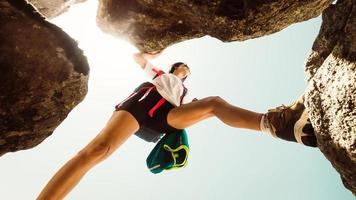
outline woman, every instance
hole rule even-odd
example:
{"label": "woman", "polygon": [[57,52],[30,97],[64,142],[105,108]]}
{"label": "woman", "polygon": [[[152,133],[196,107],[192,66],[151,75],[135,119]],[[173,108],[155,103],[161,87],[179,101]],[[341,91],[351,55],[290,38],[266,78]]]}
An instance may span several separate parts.
{"label": "woman", "polygon": [[[281,117],[287,117],[286,113],[290,113],[297,112],[298,116],[292,115],[294,124],[302,115],[303,104],[298,101],[290,107],[285,107],[275,110],[268,115],[254,112],[230,105],[220,97],[215,96],[189,102],[185,95],[187,90],[182,83],[190,74],[188,66],[183,63],[177,63],[172,66],[170,73],[166,74],[160,70],[152,66],[147,59],[156,57],[158,54],[137,53],[134,56],[135,61],[153,78],[152,82],[139,88],[125,100],[116,106],[116,108],[106,125],[96,137],[86,146],[81,150],[59,170],[49,182],[39,195],[38,200],[63,199],[88,171],[94,166],[108,157],[119,147],[133,134],[141,128],[148,128],[160,133],[164,133],[183,129],[210,117],[215,116],[227,125],[238,128],[245,128],[259,131],[262,130],[270,133],[275,136],[284,135],[288,135],[287,140],[297,141],[294,136],[293,127],[286,126],[280,121]],[[289,118],[282,121],[287,122]]]}

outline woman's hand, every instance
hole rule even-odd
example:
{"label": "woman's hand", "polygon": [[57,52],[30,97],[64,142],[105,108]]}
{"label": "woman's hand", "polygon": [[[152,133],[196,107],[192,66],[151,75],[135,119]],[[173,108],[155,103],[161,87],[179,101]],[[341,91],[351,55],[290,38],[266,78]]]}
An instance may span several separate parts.
{"label": "woman's hand", "polygon": [[135,53],[133,56],[136,63],[137,63],[144,69],[145,66],[147,62],[147,59],[152,59],[157,58],[160,54],[161,56],[162,51],[158,51],[151,53],[147,53],[143,52]]}
{"label": "woman's hand", "polygon": [[161,55],[163,51],[154,51],[156,52],[146,53],[142,52],[141,55],[147,59],[154,59]]}
{"label": "woman's hand", "polygon": [[134,56],[137,57],[141,57],[147,59],[152,59],[156,58],[160,55],[161,55],[163,51],[156,51],[154,52],[149,53],[143,52],[135,53]]}

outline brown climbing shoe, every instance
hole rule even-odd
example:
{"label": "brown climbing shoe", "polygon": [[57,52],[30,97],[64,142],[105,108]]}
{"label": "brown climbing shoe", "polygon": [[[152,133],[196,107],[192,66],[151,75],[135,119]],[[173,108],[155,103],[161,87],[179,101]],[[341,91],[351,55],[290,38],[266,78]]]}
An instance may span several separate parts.
{"label": "brown climbing shoe", "polygon": [[271,130],[271,134],[276,137],[286,140],[300,143],[309,146],[313,146],[313,147],[317,146],[314,131],[308,117],[308,114],[305,109],[304,102],[304,96],[302,96],[292,104],[288,106],[283,105],[278,107],[274,109],[270,109],[266,114],[267,122]]}

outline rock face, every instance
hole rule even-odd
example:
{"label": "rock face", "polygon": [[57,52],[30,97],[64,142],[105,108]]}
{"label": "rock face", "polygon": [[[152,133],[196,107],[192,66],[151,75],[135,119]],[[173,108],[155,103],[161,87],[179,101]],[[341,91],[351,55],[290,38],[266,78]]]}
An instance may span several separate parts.
{"label": "rock face", "polygon": [[42,16],[34,11],[33,7],[28,4],[24,1],[16,0],[2,0],[0,4],[0,78],[1,82],[0,87],[0,155],[6,153],[34,147],[47,137],[52,134],[53,130],[62,122],[70,111],[83,99],[87,92],[87,85],[89,68],[86,58],[73,40],[59,28],[44,20]]}
{"label": "rock face", "polygon": [[310,84],[305,97],[305,103],[318,138],[318,144],[321,150],[340,174],[345,186],[355,194],[356,190],[356,68],[356,9],[355,0],[339,0],[336,5],[330,5],[331,1],[324,0],[304,1],[274,0],[261,1],[217,0],[208,1],[194,0],[168,1],[148,0],[100,0],[97,16],[98,26],[105,31],[117,36],[125,37],[143,51],[150,52],[161,50],[174,43],[193,38],[209,35],[224,41],[246,40],[270,34],[278,31],[291,24],[309,19],[318,15],[327,7],[323,14],[323,23],[319,34],[314,44],[312,52],[306,65],[307,78]]}
{"label": "rock face", "polygon": [[69,7],[74,4],[86,1],[87,0],[28,0],[39,12],[47,18],[52,18],[57,16],[68,10]]}
{"label": "rock face", "polygon": [[309,82],[309,86],[305,98],[305,103],[311,119],[314,128],[317,134],[319,148],[330,161],[334,167],[341,175],[344,185],[356,195],[356,2],[353,0],[339,0],[336,5],[332,5],[323,12],[323,21],[321,29],[317,38],[313,46],[313,51],[309,57],[306,66],[306,71]]}
{"label": "rock face", "polygon": [[284,0],[212,0],[208,1],[198,0],[165,1],[157,0],[100,0],[97,18],[98,26],[105,31],[121,37],[125,37],[138,48],[143,51],[149,52],[161,50],[174,43],[207,35],[217,38],[223,41],[240,41],[263,36],[279,31],[291,24],[303,21],[318,16],[333,0],[308,0],[304,1]]}
{"label": "rock face", "polygon": [[[356,19],[356,0],[338,0],[337,5],[330,5],[333,0],[307,0],[303,1],[283,0],[213,0],[209,1],[197,0],[164,1],[158,0],[100,0],[97,18],[98,25],[105,31],[114,35],[127,38],[142,51],[151,52],[163,49],[174,43],[207,35],[217,38],[225,42],[250,39],[267,35],[281,30],[291,24],[309,19],[317,16],[327,7],[323,14],[323,23],[305,67],[309,84],[305,96],[305,104],[317,136],[319,148],[340,174],[345,186],[356,195]],[[30,148],[38,144],[51,134],[67,115],[86,95],[89,69],[87,61],[75,42],[57,27],[49,23],[29,5],[23,0],[1,0],[0,5],[0,127],[0,156],[7,152]],[[41,13],[50,18],[58,15],[67,9],[70,5],[85,0],[29,0]]]}

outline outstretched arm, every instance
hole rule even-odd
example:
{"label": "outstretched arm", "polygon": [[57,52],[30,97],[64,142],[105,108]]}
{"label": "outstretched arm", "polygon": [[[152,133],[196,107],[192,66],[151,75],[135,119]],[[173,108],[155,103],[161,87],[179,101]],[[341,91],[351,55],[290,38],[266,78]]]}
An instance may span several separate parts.
{"label": "outstretched arm", "polygon": [[136,63],[141,66],[142,69],[145,69],[145,67],[148,61],[148,59],[153,59],[157,57],[162,53],[160,52],[156,52],[151,54],[142,52],[138,52],[140,53],[135,53],[133,56]]}
{"label": "outstretched arm", "polygon": [[134,59],[136,63],[140,65],[143,70],[153,79],[158,76],[164,73],[163,71],[153,66],[148,60],[148,59],[152,59],[157,57],[162,53],[160,52],[156,52],[158,53],[150,54],[141,52],[139,53],[135,53],[134,55]]}

